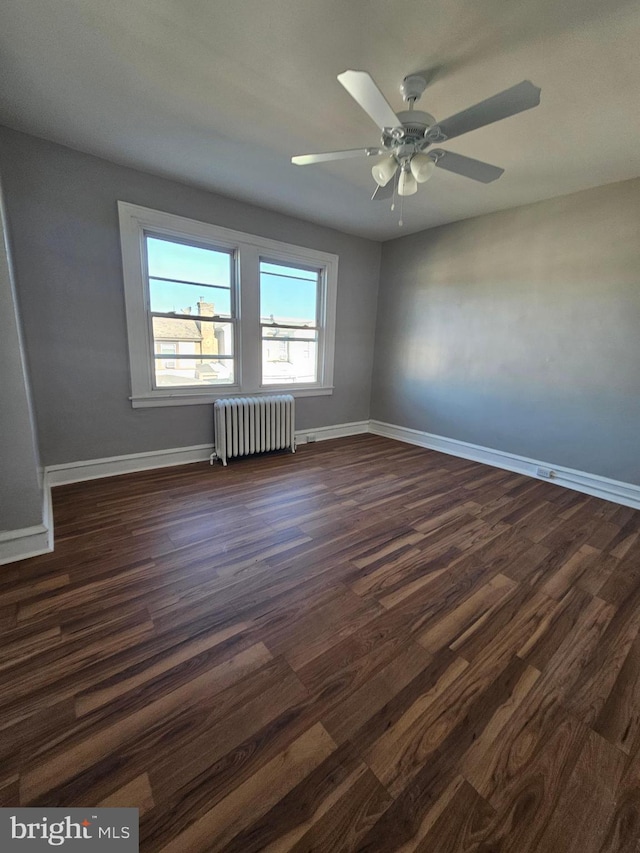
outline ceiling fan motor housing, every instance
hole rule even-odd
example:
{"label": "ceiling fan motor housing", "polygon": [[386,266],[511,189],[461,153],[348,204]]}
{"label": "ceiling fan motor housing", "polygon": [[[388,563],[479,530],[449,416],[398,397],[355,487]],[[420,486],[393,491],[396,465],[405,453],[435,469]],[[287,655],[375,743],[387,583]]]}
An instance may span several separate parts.
{"label": "ceiling fan motor housing", "polygon": [[411,156],[427,148],[430,143],[425,137],[426,133],[436,122],[435,118],[429,113],[415,110],[408,110],[397,113],[404,132],[400,137],[392,130],[384,130],[382,136],[382,145],[400,160]]}

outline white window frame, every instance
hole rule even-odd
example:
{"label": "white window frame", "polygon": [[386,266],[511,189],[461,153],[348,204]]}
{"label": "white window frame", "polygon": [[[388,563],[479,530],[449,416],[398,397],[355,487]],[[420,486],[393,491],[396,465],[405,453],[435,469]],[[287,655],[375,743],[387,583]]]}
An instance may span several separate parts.
{"label": "white window frame", "polygon": [[[131,379],[131,403],[134,408],[164,406],[206,404],[227,396],[271,394],[284,391],[297,397],[329,395],[333,389],[338,267],[339,256],[257,236],[119,201],[118,203]],[[145,239],[147,233],[233,251],[235,260],[237,334],[236,339],[236,381],[234,385],[180,388],[154,388],[148,290]],[[262,384],[261,352],[262,348],[259,305],[260,259],[265,258],[320,268],[320,332],[318,336],[318,381],[310,384]]]}

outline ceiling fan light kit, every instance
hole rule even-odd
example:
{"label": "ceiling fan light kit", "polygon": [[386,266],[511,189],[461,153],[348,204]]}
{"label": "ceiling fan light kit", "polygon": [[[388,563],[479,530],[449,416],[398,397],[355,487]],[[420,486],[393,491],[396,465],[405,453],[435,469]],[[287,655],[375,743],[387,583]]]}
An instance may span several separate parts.
{"label": "ceiling fan light kit", "polygon": [[398,194],[404,197],[417,194],[418,186],[417,182],[410,169],[403,167],[400,173],[398,184]]}
{"label": "ceiling fan light kit", "polygon": [[365,71],[348,70],[338,75],[338,80],[360,106],[378,126],[382,133],[380,148],[368,148],[294,156],[291,161],[298,166],[352,157],[388,155],[372,167],[372,174],[377,186],[372,198],[376,200],[395,196],[395,189],[401,197],[416,194],[419,183],[424,183],[431,177],[436,167],[484,183],[488,183],[502,176],[503,169],[453,152],[440,149],[427,150],[432,146],[537,106],[540,101],[540,89],[526,80],[438,123],[430,113],[414,109],[415,103],[422,95],[427,85],[425,77],[418,73],[405,76],[400,90],[410,109],[395,113],[370,75]]}
{"label": "ceiling fan light kit", "polygon": [[398,168],[398,163],[395,157],[391,156],[375,164],[372,169],[372,175],[378,186],[384,187],[394,176]]}
{"label": "ceiling fan light kit", "polygon": [[436,165],[436,160],[427,154],[422,153],[418,153],[411,158],[410,165],[411,172],[418,183],[424,183],[431,177],[435,169]]}

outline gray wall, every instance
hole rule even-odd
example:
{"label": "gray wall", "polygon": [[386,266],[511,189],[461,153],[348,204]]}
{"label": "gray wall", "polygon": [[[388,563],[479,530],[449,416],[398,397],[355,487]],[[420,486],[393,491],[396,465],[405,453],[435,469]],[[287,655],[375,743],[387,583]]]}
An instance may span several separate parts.
{"label": "gray wall", "polygon": [[22,316],[42,461],[46,465],[160,449],[210,443],[212,439],[212,407],[207,405],[132,410],[128,397],[130,393],[123,287],[116,202],[121,200],[340,255],[339,270],[335,384],[334,395],[298,400],[297,418],[300,429],[368,419],[380,253],[380,245],[106,161],[0,127],[0,169],[4,175],[7,209],[12,232],[18,295]]}
{"label": "gray wall", "polygon": [[[365,419],[373,418],[640,484],[640,179],[438,228],[383,244],[380,270],[380,245],[128,168],[0,127],[0,169],[4,180],[18,295],[42,461],[50,464],[205,443],[212,440],[211,406],[131,409],[124,304],[116,203],[119,199],[340,255],[335,395],[298,400],[298,423],[301,429]],[[27,459],[10,444],[23,442],[35,460],[34,437],[16,423],[29,424],[27,395],[11,415],[0,406],[4,460]],[[10,524],[35,523],[36,491],[31,497]],[[6,357],[2,368],[3,383],[18,375]],[[375,356],[373,348],[379,271],[380,281]],[[17,352],[3,326],[8,351]],[[3,324],[13,315],[2,308]]]}
{"label": "gray wall", "polygon": [[1,187],[0,185],[0,363],[2,367],[0,374],[0,531],[9,531],[42,524],[43,498],[39,474],[39,464],[28,384],[24,361],[19,319],[17,311],[13,274]]}
{"label": "gray wall", "polygon": [[434,229],[383,244],[372,398],[372,418],[630,482],[640,485],[640,179],[607,186]]}

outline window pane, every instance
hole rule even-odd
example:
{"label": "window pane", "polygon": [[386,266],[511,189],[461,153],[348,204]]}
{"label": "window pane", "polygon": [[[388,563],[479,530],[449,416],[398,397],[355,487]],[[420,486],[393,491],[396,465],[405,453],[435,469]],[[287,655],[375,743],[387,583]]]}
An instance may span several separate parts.
{"label": "window pane", "polygon": [[233,324],[177,318],[153,317],[155,379],[157,387],[180,386],[224,385],[234,384],[235,368],[233,356]]}
{"label": "window pane", "polygon": [[192,314],[206,316],[231,316],[231,301],[229,288],[213,287],[200,284],[193,285],[150,278],[149,282],[150,304],[151,312],[174,312],[187,315]]}
{"label": "window pane", "polygon": [[216,285],[229,288],[231,284],[231,271],[232,255],[227,252],[187,245],[170,240],[147,236],[146,240],[147,250],[148,271],[150,277],[161,278],[204,284]]}
{"label": "window pane", "polygon": [[274,339],[299,340],[303,341],[310,340],[314,342],[317,340],[317,333],[314,329],[295,327],[280,327],[272,328],[267,325],[262,327],[262,335],[263,339]]}
{"label": "window pane", "polygon": [[199,358],[185,358],[173,355],[170,359],[160,358],[155,359],[155,369],[156,387],[199,387],[213,385],[230,385],[234,383],[234,363],[233,359]]}
{"label": "window pane", "polygon": [[271,273],[305,280],[316,281],[318,276],[318,271],[314,269],[310,269],[280,264],[272,263],[265,261],[261,261],[261,270],[267,273]]}
{"label": "window pane", "polygon": [[[275,330],[278,334],[271,334],[269,329],[264,329],[262,343],[262,384],[311,383],[317,382],[317,335],[303,330],[281,329]],[[306,339],[299,339],[303,334]]]}
{"label": "window pane", "polygon": [[220,355],[233,356],[233,324],[178,318],[152,317],[154,344],[154,355],[159,355],[166,351],[162,348],[168,344],[175,345],[174,353],[179,356]]}
{"label": "window pane", "polygon": [[260,266],[260,316],[263,323],[273,322],[292,325],[306,325],[315,326],[317,322],[317,300],[319,277],[318,271],[313,271],[274,264],[261,261]]}

